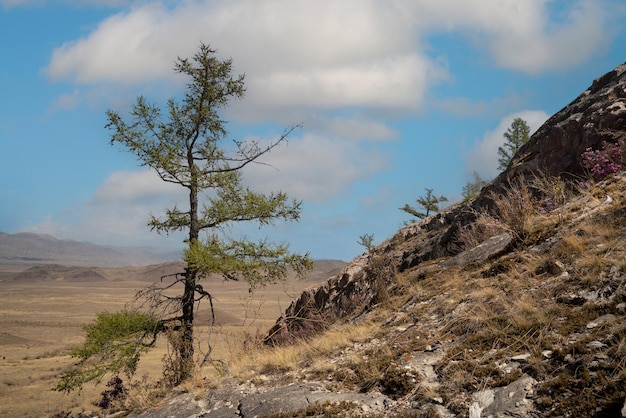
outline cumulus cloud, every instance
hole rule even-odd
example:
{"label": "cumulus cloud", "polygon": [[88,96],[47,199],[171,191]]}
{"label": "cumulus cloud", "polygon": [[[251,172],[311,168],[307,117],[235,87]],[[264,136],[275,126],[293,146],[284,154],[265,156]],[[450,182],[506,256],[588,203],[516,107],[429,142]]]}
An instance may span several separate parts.
{"label": "cumulus cloud", "polygon": [[96,191],[93,197],[94,204],[103,203],[114,201],[143,201],[150,200],[154,198],[180,196],[184,197],[184,194],[181,195],[181,187],[172,183],[162,181],[154,171],[150,169],[139,171],[133,171],[125,170],[113,172]]}
{"label": "cumulus cloud", "polygon": [[29,229],[33,232],[49,234],[61,238],[69,237],[80,240],[94,241],[109,245],[125,245],[170,246],[180,244],[185,237],[175,232],[171,239],[160,238],[155,232],[151,232],[147,225],[151,213],[158,217],[166,209],[177,205],[181,208],[185,208],[185,198],[184,189],[175,185],[161,181],[153,170],[125,171],[113,172],[98,188],[92,197],[86,201],[66,209],[60,213],[49,217],[39,224]]}
{"label": "cumulus cloud", "polygon": [[[265,100],[269,97],[284,105],[313,100],[310,104],[327,106],[351,104],[386,106],[418,106],[427,83],[445,74],[445,69],[426,53],[423,43],[431,33],[462,32],[477,48],[485,50],[499,66],[532,73],[565,68],[588,59],[608,38],[605,27],[612,1],[579,0],[560,6],[566,10],[564,15],[553,16],[548,0],[507,1],[503,0],[451,0],[429,1],[397,0],[392,2],[369,0],[335,2],[327,0],[257,2],[251,0],[181,2],[170,8],[167,2],[143,3],[105,19],[89,36],[66,44],[55,50],[47,72],[52,80],[67,79],[79,83],[113,82],[126,83],[168,77],[176,55],[188,55],[200,41],[212,42],[226,54],[232,54],[237,66],[250,74],[250,90],[254,99]],[[20,0],[4,0],[13,3]]]}
{"label": "cumulus cloud", "polygon": [[554,8],[551,0],[533,0],[519,1],[497,0],[481,0],[463,1],[451,0],[429,1],[415,2],[412,11],[416,16],[426,16],[425,32],[460,32],[479,50],[484,50],[498,66],[531,74],[536,74],[564,69],[577,65],[589,59],[610,40],[612,34],[607,31],[606,24],[611,18],[611,12],[619,2],[614,0],[580,0],[568,2],[560,2]]}
{"label": "cumulus cloud", "polygon": [[[609,17],[607,9],[603,8],[603,2],[586,0],[574,2],[561,22],[550,22],[546,11],[548,4],[544,3],[537,6],[528,11],[526,21],[536,23],[524,25],[512,25],[507,28],[501,28],[488,42],[489,51],[497,65],[533,74],[537,74],[547,71],[563,69],[580,64],[591,57],[609,41],[609,35],[605,29],[605,23]],[[508,28],[508,36],[496,36],[503,34]]]}
{"label": "cumulus cloud", "polygon": [[511,114],[503,117],[496,128],[486,133],[480,141],[473,146],[468,156],[468,162],[466,172],[466,177],[471,181],[474,172],[484,179],[492,179],[499,173],[498,164],[498,148],[502,146],[505,141],[504,134],[510,126],[515,118],[520,118],[526,121],[530,129],[530,136],[549,118],[548,114],[542,111],[532,110],[528,110]]}
{"label": "cumulus cloud", "polygon": [[[169,183],[163,182],[154,171],[148,169],[137,171],[122,170],[111,173],[87,201],[69,208],[31,228],[32,232],[45,233],[59,237],[94,241],[110,245],[166,245],[179,244],[185,237],[181,234],[176,234],[168,239],[160,238],[146,226],[151,213],[159,217],[166,208],[171,208],[175,205],[184,210],[187,206],[187,197],[185,188]],[[337,196],[357,181],[389,168],[389,163],[384,153],[374,148],[368,151],[353,141],[308,134],[294,139],[276,148],[262,159],[262,164],[249,165],[244,172],[244,182],[254,190],[265,192],[284,191],[292,197],[312,203],[324,203]]]}
{"label": "cumulus cloud", "polygon": [[222,53],[233,57],[236,71],[248,73],[245,116],[254,117],[254,112],[271,109],[279,113],[291,107],[334,108],[345,106],[362,106],[380,108],[414,108],[420,106],[429,83],[445,76],[445,70],[416,50],[417,37],[409,20],[397,9],[388,5],[375,1],[348,1],[339,3],[327,1],[306,1],[295,3],[288,1],[263,2],[241,0],[226,2],[184,2],[171,9],[161,3],[146,4],[110,17],[84,38],[67,43],[54,51],[47,70],[48,76],[54,81],[65,80],[79,84],[147,82],[173,77],[171,70],[175,57],[191,55],[200,41],[211,42]]}
{"label": "cumulus cloud", "polygon": [[253,189],[266,192],[283,191],[296,198],[318,203],[326,202],[351,186],[357,181],[389,168],[390,164],[386,155],[378,149],[367,150],[351,141],[344,141],[340,139],[308,134],[300,138],[289,142],[285,145],[275,149],[262,160],[265,165],[251,165],[246,168],[245,177],[247,182]]}

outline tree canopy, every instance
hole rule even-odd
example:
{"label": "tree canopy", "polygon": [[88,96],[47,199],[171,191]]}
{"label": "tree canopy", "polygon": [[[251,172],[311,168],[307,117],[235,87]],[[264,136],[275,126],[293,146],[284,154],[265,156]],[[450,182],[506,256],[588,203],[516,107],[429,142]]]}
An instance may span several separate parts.
{"label": "tree canopy", "polygon": [[432,213],[437,213],[439,210],[439,204],[443,202],[448,201],[447,197],[442,195],[438,196],[435,195],[432,188],[426,188],[426,195],[420,196],[415,200],[422,209],[411,206],[407,204],[400,209],[419,219],[423,219],[427,217]]}
{"label": "tree canopy", "polygon": [[[298,125],[288,127],[278,138],[263,145],[259,140],[227,140],[228,132],[220,112],[231,100],[243,98],[245,75],[232,76],[232,60],[218,58],[214,49],[202,43],[193,58],[178,58],[173,70],[189,79],[182,100],[169,99],[164,110],[140,95],[126,116],[110,109],[107,113],[108,122],[106,126],[111,132],[111,144],[118,144],[137,157],[141,165],[151,167],[163,181],[176,184],[188,191],[187,206],[166,208],[163,216],[152,216],[147,224],[160,235],[180,230],[188,233],[187,246],[184,252],[185,270],[175,275],[174,283],[153,286],[138,293],[138,299],[150,318],[156,318],[159,332],[167,332],[171,346],[176,350],[176,364],[171,366],[169,371],[175,370],[171,383],[176,384],[190,377],[194,366],[194,349],[193,328],[195,307],[203,299],[208,299],[212,307],[212,296],[199,283],[202,278],[216,273],[228,280],[245,280],[252,287],[284,279],[289,268],[302,275],[313,265],[310,256],[291,253],[286,243],[275,244],[266,239],[255,242],[244,237],[234,237],[229,233],[235,223],[253,222],[261,226],[274,225],[276,221],[298,221],[301,213],[301,202],[290,198],[283,192],[265,194],[253,191],[243,182],[242,169],[250,164],[261,163],[260,158],[285,141]],[[165,295],[165,291],[179,285],[183,288],[178,296]],[[75,353],[83,357],[94,353],[82,351]]]}
{"label": "tree canopy", "polygon": [[504,170],[507,168],[514,156],[525,143],[529,141],[530,128],[524,120],[520,118],[515,118],[510,126],[504,134],[505,142],[502,146],[498,148],[499,161],[499,169]]}

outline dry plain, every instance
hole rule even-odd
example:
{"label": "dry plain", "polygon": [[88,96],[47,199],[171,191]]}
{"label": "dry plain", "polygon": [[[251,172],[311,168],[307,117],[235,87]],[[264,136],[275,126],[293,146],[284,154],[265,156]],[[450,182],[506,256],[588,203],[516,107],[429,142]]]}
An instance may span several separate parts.
{"label": "dry plain", "polygon": [[[0,417],[48,417],[63,411],[98,410],[92,404],[105,387],[87,384],[81,392],[67,394],[51,391],[58,376],[76,361],[67,354],[71,347],[81,343],[83,337],[82,326],[93,319],[98,312],[119,310],[132,300],[137,291],[146,287],[149,283],[145,278],[145,269],[139,274],[137,269],[97,269],[106,279],[81,282],[75,274],[70,282],[62,277],[37,281],[37,274],[26,275],[30,280],[7,280],[13,273],[4,268],[0,273]],[[209,340],[212,348],[211,358],[226,361],[243,354],[241,343],[245,335],[257,335],[266,332],[276,319],[300,292],[334,274],[342,262],[319,263],[315,271],[305,279],[290,278],[284,282],[258,289],[251,293],[245,283],[213,280],[204,283],[204,288],[214,296],[217,325],[208,328],[209,308],[207,303],[200,307],[196,332],[200,343],[198,351],[201,355],[207,351]],[[161,361],[167,350],[162,343],[142,360],[136,378],[146,377],[150,382],[158,379],[161,372]],[[215,379],[217,372],[214,367],[206,366],[199,371],[198,379]],[[123,277],[143,277],[145,280],[128,280]]]}

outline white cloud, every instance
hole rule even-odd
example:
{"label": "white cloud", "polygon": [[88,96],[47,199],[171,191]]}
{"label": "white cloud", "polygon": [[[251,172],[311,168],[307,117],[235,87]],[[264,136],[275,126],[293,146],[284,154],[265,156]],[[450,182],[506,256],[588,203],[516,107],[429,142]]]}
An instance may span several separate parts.
{"label": "white cloud", "polygon": [[31,228],[32,232],[45,233],[58,237],[90,241],[110,245],[176,246],[185,238],[176,232],[168,239],[159,237],[156,232],[151,232],[147,224],[151,214],[157,216],[177,204],[181,209],[185,208],[185,189],[160,180],[156,173],[150,170],[140,171],[120,171],[112,173],[98,188],[92,197],[87,201],[69,208],[58,214],[49,217],[41,223]]}
{"label": "white cloud", "polygon": [[200,41],[210,42],[224,54],[233,54],[236,70],[248,74],[246,103],[248,116],[251,110],[283,109],[295,106],[313,107],[368,106],[379,108],[414,108],[420,105],[429,82],[441,78],[446,71],[415,50],[416,37],[408,19],[385,3],[384,12],[379,1],[340,2],[318,1],[291,2],[287,1],[263,2],[242,0],[227,2],[185,2],[171,10],[160,4],[147,4],[113,16],[102,22],[89,36],[64,45],[54,51],[47,73],[52,80],[67,80],[80,84],[145,82],[173,76],[171,69],[176,57],[191,55]]}
{"label": "white cloud", "polygon": [[113,172],[96,191],[93,197],[93,202],[96,204],[114,201],[127,201],[136,202],[150,200],[156,198],[164,197],[181,196],[181,190],[185,190],[181,186],[161,180],[155,172],[150,169],[139,171],[131,171],[125,170]]}
{"label": "white cloud", "polygon": [[246,182],[254,189],[265,192],[283,191],[296,198],[319,203],[327,201],[332,198],[336,198],[356,182],[389,168],[388,156],[378,150],[367,151],[351,141],[308,134],[301,138],[290,140],[286,145],[276,148],[263,159],[263,163],[270,165],[252,165],[247,167],[245,173]]}
{"label": "white cloud", "polygon": [[373,120],[362,115],[358,115],[353,117],[333,117],[321,119],[317,118],[309,122],[304,123],[305,127],[309,130],[320,133],[326,136],[337,137],[352,140],[387,141],[395,139],[398,135],[398,132],[385,123]]}
{"label": "white cloud", "polygon": [[564,18],[564,22],[550,22],[545,11],[547,4],[542,4],[541,10],[532,10],[526,21],[536,23],[523,25],[512,25],[507,28],[501,28],[488,42],[490,52],[497,65],[533,74],[537,74],[547,71],[563,69],[578,65],[593,56],[609,41],[609,35],[606,31],[605,24],[609,17],[608,10],[603,8],[603,2],[585,0],[574,2]]}
{"label": "white cloud", "polygon": [[529,127],[531,136],[550,116],[542,111],[530,110],[510,114],[503,118],[495,129],[486,133],[483,137],[472,149],[469,154],[466,172],[466,176],[470,181],[474,172],[478,173],[483,179],[492,179],[499,173],[498,164],[498,148],[503,145],[505,141],[504,134],[510,126],[515,118],[520,118],[526,121]]}
{"label": "white cloud", "polygon": [[[115,171],[96,190],[89,200],[69,208],[31,228],[32,232],[46,233],[57,237],[91,241],[111,245],[147,245],[158,246],[178,244],[184,239],[183,234],[176,233],[170,238],[160,238],[146,226],[151,213],[158,217],[166,209],[176,205],[183,210],[188,207],[186,190],[179,186],[162,181],[153,170],[146,169],[139,171]],[[309,134],[299,138],[293,138],[287,143],[276,148],[266,155],[261,164],[249,166],[245,169],[244,180],[254,190],[265,192],[283,191],[292,197],[314,203],[324,203],[338,196],[356,182],[390,167],[387,156],[379,150],[364,151],[355,141]]]}
{"label": "white cloud", "polygon": [[568,2],[547,0],[476,0],[470,1],[444,0],[434,1],[425,0],[416,3],[412,11],[417,16],[424,16],[422,21],[427,27],[427,32],[462,32],[477,49],[486,51],[497,66],[533,74],[565,69],[579,64],[591,58],[610,41],[611,34],[607,28],[607,23],[611,17],[611,11],[620,3],[616,0],[577,0]]}
{"label": "white cloud", "polygon": [[81,103],[83,99],[81,93],[79,89],[74,89],[72,93],[68,94],[64,94],[58,97],[52,105],[50,106],[49,113],[59,110],[70,110],[75,108]]}
{"label": "white cloud", "polygon": [[436,0],[348,0],[344,1],[318,0],[260,2],[255,0],[205,1],[139,2],[125,11],[111,16],[85,37],[65,44],[54,51],[46,73],[53,81],[66,80],[74,83],[92,85],[107,83],[115,85],[173,80],[172,66],[177,56],[190,56],[201,41],[211,43],[222,55],[234,58],[235,72],[247,72],[247,98],[236,107],[238,117],[254,120],[286,118],[285,114],[304,109],[331,110],[344,107],[402,110],[415,110],[424,106],[426,92],[434,84],[448,76],[448,70],[440,58],[446,51],[430,51],[423,46],[429,35],[443,32],[462,33],[468,43],[490,55],[496,65],[524,72],[535,73],[571,67],[588,59],[610,38],[605,27],[613,0],[560,2],[553,11],[549,0]]}

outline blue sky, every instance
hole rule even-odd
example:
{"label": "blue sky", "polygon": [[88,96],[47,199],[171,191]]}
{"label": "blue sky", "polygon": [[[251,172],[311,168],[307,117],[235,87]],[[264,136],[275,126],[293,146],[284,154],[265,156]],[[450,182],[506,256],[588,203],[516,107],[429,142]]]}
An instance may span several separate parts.
{"label": "blue sky", "polygon": [[107,108],[124,112],[140,94],[160,103],[182,91],[182,85],[171,70],[176,56],[191,57],[202,40],[218,50],[221,57],[233,59],[235,73],[246,73],[247,95],[224,112],[232,139],[258,137],[271,140],[290,124],[303,123],[286,145],[275,150],[263,161],[272,166],[254,166],[245,173],[249,186],[262,191],[282,190],[304,202],[301,222],[258,231],[256,227],[236,227],[230,232],[289,242],[293,251],[310,252],[313,257],[349,260],[364,251],[357,243],[360,234],[374,234],[376,244],[391,236],[410,217],[399,209],[431,188],[455,202],[474,171],[489,179],[497,175],[497,149],[514,117],[524,117],[533,131],[590,85],[592,80],[626,61],[626,3],[622,0],[203,0],[187,1],[62,0],[0,0],[0,146],[0,231],[48,233],[56,237],[119,246],[181,247],[182,235],[158,236],[145,226],[149,217],[176,203],[184,206],[185,194],[139,166],[132,156],[110,145],[105,116]]}

